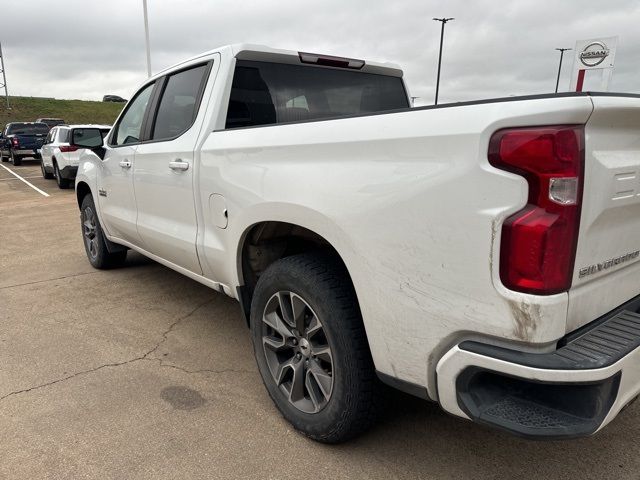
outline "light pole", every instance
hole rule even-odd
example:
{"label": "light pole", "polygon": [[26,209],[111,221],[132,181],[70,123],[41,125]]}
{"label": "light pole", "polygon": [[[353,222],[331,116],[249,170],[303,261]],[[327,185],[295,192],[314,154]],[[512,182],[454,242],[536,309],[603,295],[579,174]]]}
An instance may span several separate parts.
{"label": "light pole", "polygon": [[4,58],[2,52],[2,47],[0,42],[0,72],[2,75],[2,81],[0,84],[0,89],[4,89],[5,93],[6,107],[8,111],[10,108],[8,93],[8,89],[6,79],[5,69],[4,62]]}
{"label": "light pole", "polygon": [[454,20],[454,18],[433,18],[434,21],[438,21],[442,23],[441,32],[438,63],[437,78],[435,97],[435,105],[439,104],[438,103],[439,88],[441,67],[442,54],[444,33],[445,24],[450,21]]}
{"label": "light pole", "polygon": [[569,51],[573,49],[569,48],[556,48],[557,51],[560,51],[560,56],[558,72],[556,85],[555,89],[555,93],[559,92],[558,91],[559,84],[562,65],[563,59],[563,55],[565,51]]}
{"label": "light pole", "polygon": [[146,48],[147,67],[148,77],[151,77],[151,64],[150,53],[149,30],[148,24],[147,5],[147,0],[143,0],[143,6],[144,24],[145,28]]}

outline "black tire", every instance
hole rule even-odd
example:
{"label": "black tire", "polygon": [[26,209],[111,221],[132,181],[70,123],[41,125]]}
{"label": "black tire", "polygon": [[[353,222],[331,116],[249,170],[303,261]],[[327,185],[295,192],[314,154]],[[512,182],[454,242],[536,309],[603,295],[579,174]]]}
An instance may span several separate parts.
{"label": "black tire", "polygon": [[[290,422],[296,430],[313,439],[325,443],[339,443],[354,437],[366,430],[374,423],[383,404],[382,386],[376,376],[356,296],[348,274],[341,262],[329,255],[313,253],[296,255],[276,261],[261,275],[255,289],[251,306],[251,326],[254,351],[259,371],[269,394],[284,418]],[[332,379],[329,399],[323,391],[324,405],[319,411],[305,412],[290,400],[295,380],[295,368],[290,366],[289,393],[281,373],[279,386],[272,371],[274,358],[287,358],[289,353],[268,354],[269,347],[265,347],[265,339],[272,339],[271,335],[278,333],[262,320],[269,317],[264,310],[280,300],[277,292],[290,292],[290,298],[302,299],[306,303],[307,313],[298,316],[317,318],[321,324],[323,334],[322,341],[330,348],[331,372],[326,372]],[[305,365],[300,378],[305,378],[304,397],[298,394],[298,398],[310,399],[309,374],[314,366],[307,367],[311,361],[321,362],[307,350],[302,357],[298,352],[289,361],[293,363],[301,357]],[[299,347],[283,347],[301,352],[303,341],[301,336],[299,341],[291,340],[292,344]],[[313,352],[311,333],[304,345]]]}
{"label": "black tire", "polygon": [[22,158],[20,156],[16,155],[15,156],[12,150],[10,153],[10,157],[11,163],[15,166],[20,166],[22,162]]}
{"label": "black tire", "polygon": [[69,188],[71,183],[69,179],[66,179],[62,178],[56,161],[54,160],[53,162],[54,172],[53,176],[56,180],[57,184],[60,189],[67,189]]}
{"label": "black tire", "polygon": [[41,167],[42,175],[44,179],[51,179],[53,178],[53,174],[46,171],[43,160],[41,160]]}
{"label": "black tire", "polygon": [[127,250],[121,250],[110,252],[107,247],[107,240],[104,236],[96,211],[93,199],[91,194],[87,194],[83,199],[81,206],[81,226],[83,237],[83,241],[88,259],[92,266],[98,269],[107,269],[122,266],[126,260]]}

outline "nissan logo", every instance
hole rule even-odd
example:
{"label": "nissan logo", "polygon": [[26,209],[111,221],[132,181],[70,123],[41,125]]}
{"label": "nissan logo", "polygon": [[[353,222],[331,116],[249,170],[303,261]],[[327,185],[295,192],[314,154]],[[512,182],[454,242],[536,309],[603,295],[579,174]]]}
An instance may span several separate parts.
{"label": "nissan logo", "polygon": [[602,63],[606,58],[609,54],[609,50],[605,44],[601,42],[598,41],[588,44],[579,55],[580,60],[585,66],[589,67],[593,67],[598,65]]}

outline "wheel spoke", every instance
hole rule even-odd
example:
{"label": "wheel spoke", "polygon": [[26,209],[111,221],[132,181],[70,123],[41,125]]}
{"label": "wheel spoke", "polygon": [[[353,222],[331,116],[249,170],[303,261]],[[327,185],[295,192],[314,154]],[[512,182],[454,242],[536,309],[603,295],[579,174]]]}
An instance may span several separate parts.
{"label": "wheel spoke", "polygon": [[279,387],[282,384],[286,376],[288,370],[293,368],[294,362],[294,358],[292,357],[286,361],[279,364],[274,375],[276,383]]}
{"label": "wheel spoke", "polygon": [[85,231],[85,235],[90,238],[95,235],[95,228],[90,220],[84,220],[83,224]]}
{"label": "wheel spoke", "polygon": [[317,362],[311,362],[307,374],[307,380],[309,392],[313,391],[317,386],[322,397],[321,401],[324,402],[328,401],[331,394],[331,388],[333,381],[330,374],[324,371]]}
{"label": "wheel spoke", "polygon": [[291,388],[289,392],[289,399],[292,403],[296,402],[305,398],[305,375],[303,363],[302,361],[298,361],[293,363],[292,367],[293,371],[293,377],[291,383]]}
{"label": "wheel spoke", "polygon": [[278,292],[277,296],[283,320],[291,327],[295,328],[295,324],[293,315],[291,294],[288,292]]}
{"label": "wheel spoke", "polygon": [[307,390],[315,411],[319,411],[324,403],[324,399],[322,394],[319,390],[317,383],[308,370],[306,374],[305,385]]}
{"label": "wheel spoke", "polygon": [[292,311],[292,319],[295,326],[299,333],[305,332],[306,328],[305,322],[308,308],[305,302],[299,296],[292,294],[290,298],[291,298]]}
{"label": "wheel spoke", "polygon": [[284,338],[280,339],[269,336],[263,336],[263,344],[268,348],[275,352],[281,351],[287,347],[286,341]]}
{"label": "wheel spoke", "polygon": [[332,384],[332,377],[315,362],[311,362],[309,371],[308,372],[309,379],[313,379],[319,388],[326,402],[331,394]]}
{"label": "wheel spoke", "polygon": [[288,326],[284,323],[276,312],[271,312],[273,313],[268,314],[263,317],[263,322],[270,327],[281,336],[285,340],[289,338],[293,337],[293,334]]}
{"label": "wheel spoke", "polygon": [[322,330],[322,326],[321,324],[315,315],[313,315],[309,321],[309,324],[306,330],[306,336],[309,340],[317,333]]}
{"label": "wheel spoke", "polygon": [[332,363],[332,355],[331,350],[328,345],[322,345],[318,346],[312,346],[311,353],[319,359],[324,361],[328,363]]}

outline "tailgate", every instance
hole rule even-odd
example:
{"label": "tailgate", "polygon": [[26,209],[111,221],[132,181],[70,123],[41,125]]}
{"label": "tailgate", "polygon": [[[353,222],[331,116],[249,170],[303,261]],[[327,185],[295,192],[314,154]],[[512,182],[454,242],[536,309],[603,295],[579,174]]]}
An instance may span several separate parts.
{"label": "tailgate", "polygon": [[43,145],[46,135],[47,134],[19,134],[15,136],[19,139],[20,148],[29,149],[35,149],[39,148]]}
{"label": "tailgate", "polygon": [[567,324],[567,331],[571,331],[599,317],[640,293],[640,98],[616,96],[601,96],[593,95],[594,110],[585,127],[585,167],[584,190],[580,228],[572,287],[569,293],[569,306]]}

